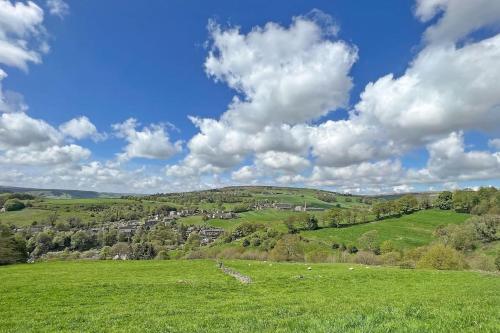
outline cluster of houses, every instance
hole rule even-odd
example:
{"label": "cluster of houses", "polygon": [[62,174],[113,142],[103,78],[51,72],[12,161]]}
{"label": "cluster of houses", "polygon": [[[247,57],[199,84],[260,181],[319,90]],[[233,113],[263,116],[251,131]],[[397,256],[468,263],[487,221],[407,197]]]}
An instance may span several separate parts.
{"label": "cluster of houses", "polygon": [[207,213],[203,216],[205,216],[209,219],[230,219],[237,218],[238,216],[236,213],[232,212],[218,211],[216,211],[212,213]]}
{"label": "cluster of houses", "polygon": [[308,207],[306,202],[305,201],[303,206],[301,205],[293,206],[292,204],[286,203],[274,203],[272,207],[278,210],[292,210],[298,212],[319,211],[323,211],[326,209],[319,207]]}
{"label": "cluster of houses", "polygon": [[211,243],[217,239],[218,237],[224,233],[224,229],[218,228],[214,228],[203,226],[192,226],[187,229],[187,233],[190,234],[194,232],[198,233],[199,236],[200,234],[200,241],[202,245],[206,245]]}

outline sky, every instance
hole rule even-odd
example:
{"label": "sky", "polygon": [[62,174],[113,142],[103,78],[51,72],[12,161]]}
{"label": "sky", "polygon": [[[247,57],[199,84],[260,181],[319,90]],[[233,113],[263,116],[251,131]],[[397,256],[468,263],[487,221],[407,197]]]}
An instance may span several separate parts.
{"label": "sky", "polygon": [[500,2],[496,0],[390,0],[384,2],[336,0],[314,1],[184,1],[64,0],[16,1],[0,0],[0,185],[129,193],[175,192],[238,185],[270,185],[320,188],[334,191],[365,194],[394,193],[500,185],[500,25]]}

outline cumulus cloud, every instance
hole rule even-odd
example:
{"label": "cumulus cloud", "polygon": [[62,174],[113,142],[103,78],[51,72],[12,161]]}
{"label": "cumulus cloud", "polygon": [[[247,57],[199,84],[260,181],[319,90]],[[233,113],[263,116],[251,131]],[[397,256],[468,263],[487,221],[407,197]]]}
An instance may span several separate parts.
{"label": "cumulus cloud", "polygon": [[466,151],[464,143],[463,133],[459,132],[453,132],[448,136],[434,142],[428,145],[429,157],[426,168],[416,171],[409,170],[409,176],[419,181],[432,182],[465,180],[492,179],[500,177],[500,153],[491,153],[483,151]]}
{"label": "cumulus cloud", "polygon": [[26,70],[28,63],[41,63],[41,53],[45,53],[49,48],[45,41],[45,29],[42,24],[44,15],[42,9],[32,1],[26,3],[20,2],[11,3],[11,1],[1,0],[0,3],[0,63]]}
{"label": "cumulus cloud", "polygon": [[82,117],[75,118],[59,126],[59,129],[64,135],[80,140],[87,138],[90,138],[95,141],[100,141],[106,138],[106,135],[102,134],[98,132],[96,127],[86,116],[80,116]]}
{"label": "cumulus cloud", "polygon": [[488,145],[492,148],[495,149],[500,150],[500,138],[494,138],[496,139],[491,139],[488,141]]}
{"label": "cumulus cloud", "polygon": [[[313,11],[311,15],[294,17],[289,28],[271,22],[261,27],[255,27],[245,35],[238,27],[223,28],[213,22],[209,23],[210,49],[204,65],[206,73],[217,82],[224,82],[237,93],[219,120],[190,118],[200,131],[188,143],[190,154],[178,168],[171,166],[169,170],[184,170],[191,166],[208,165],[204,170],[225,170],[241,163],[248,155],[259,154],[261,160],[268,152],[306,155],[309,148],[309,128],[306,123],[319,118],[336,109],[347,106],[348,94],[352,86],[352,80],[348,72],[357,58],[357,49],[335,38],[338,27],[334,25],[330,17],[318,11]],[[300,164],[306,165],[303,159]]]}
{"label": "cumulus cloud", "polygon": [[65,1],[61,0],[47,0],[46,2],[47,6],[49,9],[50,14],[53,15],[57,16],[61,18],[69,14],[69,6]]}
{"label": "cumulus cloud", "polygon": [[427,28],[424,34],[427,43],[453,43],[467,36],[471,32],[476,31],[486,26],[490,26],[498,24],[500,13],[500,2],[496,0],[476,0],[472,1],[454,0],[417,0],[415,15],[423,22],[427,22],[434,18],[439,14],[442,14],[436,23]]}
{"label": "cumulus cloud", "polygon": [[294,17],[292,24],[287,28],[271,22],[262,27],[255,27],[247,34],[242,34],[238,28],[223,29],[214,23],[210,24],[211,49],[205,63],[206,73],[217,81],[223,81],[243,96],[234,96],[227,112],[222,116],[222,120],[241,130],[254,131],[266,125],[275,124],[296,124],[320,117],[337,108],[346,106],[349,92],[352,86],[352,80],[348,74],[357,57],[357,50],[342,41],[331,40],[325,33],[325,28],[309,17]]}
{"label": "cumulus cloud", "polygon": [[4,113],[0,114],[0,149],[10,149],[22,147],[29,147],[35,149],[43,149],[58,144],[62,142],[62,135],[49,124],[42,120],[32,118],[26,114],[21,112],[17,112],[15,113]]}
{"label": "cumulus cloud", "polygon": [[298,173],[302,171],[307,168],[310,164],[309,160],[303,157],[297,155],[284,152],[268,151],[264,153],[257,154],[256,159],[256,163],[268,168],[284,171],[292,173]]}
{"label": "cumulus cloud", "polygon": [[123,153],[119,155],[119,159],[126,160],[136,158],[159,159],[167,159],[182,150],[182,142],[180,141],[173,143],[170,140],[164,124],[154,124],[144,127],[139,132],[136,128],[140,125],[135,118],[131,118],[122,123],[111,125],[115,131],[117,136],[126,140],[128,144],[124,149]]}

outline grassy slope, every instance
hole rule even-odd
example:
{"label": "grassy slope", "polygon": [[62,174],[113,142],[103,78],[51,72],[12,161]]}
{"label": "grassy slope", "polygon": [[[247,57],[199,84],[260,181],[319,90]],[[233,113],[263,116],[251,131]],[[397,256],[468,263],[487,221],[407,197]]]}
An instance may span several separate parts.
{"label": "grassy slope", "polygon": [[[97,205],[112,207],[124,207],[128,205],[139,204],[133,200],[114,198],[85,198],[83,199],[45,199],[42,201],[32,201],[33,207],[24,209],[20,211],[0,213],[0,222],[12,224],[19,226],[24,226],[31,225],[34,220],[41,224],[48,219],[46,218],[57,211],[57,221],[65,221],[70,217],[79,217],[85,222],[97,219],[91,216],[93,213],[85,208]],[[149,201],[143,201],[142,204],[147,207],[154,206],[159,206],[165,203]]]}
{"label": "grassy slope", "polygon": [[305,238],[334,242],[356,243],[357,239],[364,233],[371,230],[377,230],[379,234],[379,241],[392,240],[398,247],[405,248],[419,246],[427,244],[432,240],[432,233],[438,225],[449,224],[456,224],[464,222],[469,216],[468,214],[460,214],[453,211],[428,210],[417,212],[413,214],[404,216],[400,218],[394,218],[383,220],[361,225],[344,228],[325,228],[314,231],[303,232],[302,234]]}
{"label": "grassy slope", "polygon": [[242,285],[232,278],[222,274],[211,261],[164,261],[90,262],[57,262],[0,267],[0,331],[5,332],[167,332],[204,332],[219,331],[242,332],[384,332],[395,331],[418,332],[491,332],[498,331],[500,307],[500,277],[478,273],[408,270],[356,266],[351,272],[346,265],[315,264],[309,272],[303,264],[232,261],[225,264],[251,276],[254,282],[250,285]]}

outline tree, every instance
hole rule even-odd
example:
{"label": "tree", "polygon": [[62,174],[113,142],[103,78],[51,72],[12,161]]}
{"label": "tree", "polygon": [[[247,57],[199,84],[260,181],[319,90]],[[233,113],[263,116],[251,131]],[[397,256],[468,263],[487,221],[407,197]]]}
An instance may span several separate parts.
{"label": "tree", "polygon": [[75,250],[82,251],[88,250],[88,249],[92,248],[95,244],[93,238],[88,234],[84,231],[80,230],[76,232],[71,236],[71,248]]}
{"label": "tree", "polygon": [[49,234],[45,232],[39,232],[28,241],[28,250],[36,257],[48,252],[53,248],[52,236]]}
{"label": "tree", "polygon": [[201,244],[201,238],[197,232],[192,232],[188,237],[188,238],[185,245],[186,249],[194,249],[200,246]]}
{"label": "tree", "polygon": [[318,229],[318,221],[315,216],[309,216],[306,227],[307,230],[314,230]]}
{"label": "tree", "polygon": [[152,243],[146,242],[142,242],[140,243],[136,243],[132,244],[132,258],[138,260],[143,259],[152,259],[156,256],[156,252],[154,247]]}
{"label": "tree", "polygon": [[491,242],[499,239],[498,232],[500,225],[500,215],[484,215],[482,216],[475,216],[469,219],[468,221],[473,224],[478,236],[479,240],[486,242]]}
{"label": "tree", "polygon": [[21,262],[26,262],[27,258],[26,242],[23,238],[18,235],[14,235],[10,229],[10,228],[0,223],[0,265],[11,264]]}
{"label": "tree", "polygon": [[418,202],[416,198],[412,195],[406,195],[397,200],[398,208],[398,213],[403,214],[408,214],[418,209]]}
{"label": "tree", "polygon": [[274,247],[271,251],[269,256],[272,260],[281,261],[298,261],[303,260],[304,253],[300,243],[300,237],[297,235],[285,235],[280,239],[279,239]]}
{"label": "tree", "polygon": [[448,210],[452,208],[453,204],[453,196],[452,192],[448,191],[444,191],[439,194],[435,204],[438,207],[442,210]]}
{"label": "tree", "polygon": [[473,207],[479,203],[479,196],[473,191],[467,190],[465,191],[455,191],[453,194],[453,206],[454,210],[458,212],[469,213]]}
{"label": "tree", "polygon": [[17,211],[21,210],[25,208],[25,204],[21,201],[17,199],[10,199],[5,202],[4,207],[6,211]]}
{"label": "tree", "polygon": [[431,268],[441,270],[457,270],[462,269],[467,267],[463,258],[459,252],[452,248],[442,244],[438,244],[429,248],[428,250],[421,258],[417,263],[417,268]]}
{"label": "tree", "polygon": [[367,232],[361,235],[362,236],[358,238],[358,243],[363,250],[368,250],[373,251],[377,249],[378,247],[378,241],[377,243],[378,237],[378,231],[376,230],[371,230]]}

